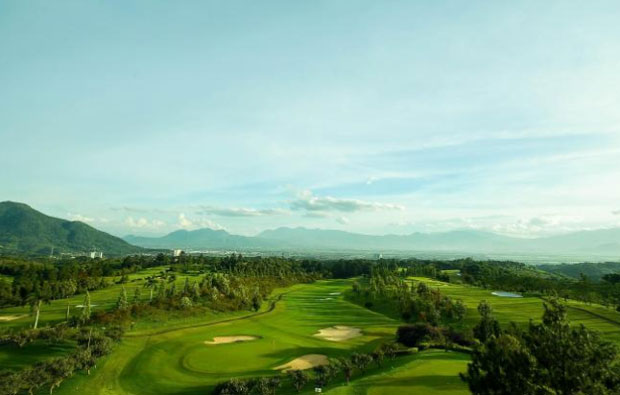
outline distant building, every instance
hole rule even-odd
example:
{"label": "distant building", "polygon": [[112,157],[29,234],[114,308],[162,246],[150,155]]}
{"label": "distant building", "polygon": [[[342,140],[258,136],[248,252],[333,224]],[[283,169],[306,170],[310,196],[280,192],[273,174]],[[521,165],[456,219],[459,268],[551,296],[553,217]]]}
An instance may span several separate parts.
{"label": "distant building", "polygon": [[173,252],[173,257],[179,257],[183,252],[183,250],[179,249],[174,249]]}
{"label": "distant building", "polygon": [[101,251],[94,251],[90,252],[90,258],[92,259],[99,258],[103,258],[103,252]]}
{"label": "distant building", "polygon": [[375,259],[376,259],[378,260],[383,258],[383,255],[380,253],[376,254],[375,255]]}

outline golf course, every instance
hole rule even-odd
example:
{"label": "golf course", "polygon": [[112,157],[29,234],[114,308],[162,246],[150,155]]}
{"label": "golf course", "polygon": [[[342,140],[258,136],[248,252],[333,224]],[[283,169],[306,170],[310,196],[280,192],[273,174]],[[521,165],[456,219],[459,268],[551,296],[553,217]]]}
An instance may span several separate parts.
{"label": "golf course", "polygon": [[[157,318],[134,322],[110,354],[100,359],[90,373],[80,372],[64,382],[55,392],[62,394],[185,394],[210,393],[217,384],[227,380],[276,376],[292,369],[305,370],[337,358],[346,358],[355,352],[370,353],[383,343],[393,342],[397,327],[403,323],[389,306],[376,305],[369,309],[354,300],[350,289],[355,279],[329,279],[275,289],[257,311],[211,312],[198,316]],[[469,353],[431,349],[414,350],[386,360],[381,365],[372,363],[364,374],[354,374],[348,386],[343,377],[337,376],[322,392],[334,394],[466,394],[470,392],[458,375],[467,369]],[[543,311],[543,300],[539,297],[504,297],[493,294],[493,290],[421,277],[409,277],[405,280],[413,285],[422,282],[445,295],[462,301],[467,309],[461,327],[473,327],[479,319],[476,308],[482,300],[488,301],[502,327],[511,322],[524,326],[532,319],[539,320]],[[583,324],[601,334],[604,338],[620,343],[620,324],[617,313],[599,305],[567,300],[568,317],[572,325]],[[9,345],[0,347],[0,361],[5,368],[17,370],[36,362],[69,353],[75,346],[69,339],[65,343],[50,345],[37,341],[22,350]],[[111,309],[119,291],[124,288],[131,295],[136,288],[144,289],[147,277],[162,272],[163,267],[155,267],[132,274],[127,284],[118,284],[91,293],[93,311]],[[40,321],[44,325],[63,321],[67,306],[78,310],[83,298],[76,296],[65,300],[56,300],[42,307]],[[10,317],[0,322],[1,327],[29,326],[32,318],[26,306],[0,310],[0,317]],[[278,393],[296,393],[290,382],[284,379]],[[314,384],[308,383],[301,393],[314,393]],[[175,283],[182,284],[192,274],[176,277]],[[144,301],[149,296],[142,291]]]}

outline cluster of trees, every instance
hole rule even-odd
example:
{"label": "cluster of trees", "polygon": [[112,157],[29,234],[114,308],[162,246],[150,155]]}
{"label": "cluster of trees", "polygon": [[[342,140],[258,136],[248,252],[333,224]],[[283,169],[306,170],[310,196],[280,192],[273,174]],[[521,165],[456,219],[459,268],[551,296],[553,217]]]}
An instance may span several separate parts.
{"label": "cluster of trees", "polygon": [[37,329],[33,329],[27,328],[19,330],[11,329],[6,330],[0,333],[0,345],[7,344],[11,344],[21,348],[35,341],[40,340],[46,341],[49,344],[53,344],[61,342],[67,338],[70,334],[70,328],[66,325],[62,324],[54,327],[48,327]]}
{"label": "cluster of trees", "polygon": [[620,355],[616,346],[612,343],[601,340],[597,334],[588,330],[584,326],[572,327],[567,320],[565,307],[554,298],[546,305],[541,324],[532,322],[524,329],[511,325],[507,330],[501,330],[492,313],[492,309],[485,303],[481,303],[479,310],[481,317],[480,323],[474,329],[474,334],[480,343],[474,349],[467,373],[460,375],[474,394],[579,394],[608,395],[620,393]]}
{"label": "cluster of trees", "polygon": [[47,301],[66,298],[86,291],[100,289],[110,285],[103,272],[103,268],[100,262],[95,263],[79,264],[75,263],[64,265],[46,263],[9,260],[12,262],[7,262],[8,258],[0,258],[0,273],[13,277],[11,284],[7,281],[0,281],[0,307],[30,304],[34,299]]}
{"label": "cluster of trees", "polygon": [[427,347],[447,349],[454,349],[468,352],[470,347],[474,345],[474,339],[468,331],[460,331],[450,327],[445,327],[435,326],[425,322],[419,322],[412,325],[406,325],[400,326],[397,330],[396,336],[397,342],[409,347],[417,347],[420,349]]}
{"label": "cluster of trees", "polygon": [[406,321],[422,321],[437,325],[441,322],[448,323],[461,321],[465,316],[466,308],[462,301],[453,299],[444,295],[437,289],[431,289],[423,282],[408,282],[403,275],[403,271],[384,265],[373,267],[366,287],[357,282],[353,284],[353,291],[356,296],[364,298],[366,306],[371,308],[376,301],[387,301],[396,306],[401,317]]}
{"label": "cluster of trees", "polygon": [[[312,367],[312,375],[304,370],[286,370],[286,377],[292,386],[297,392],[301,392],[310,381],[314,380],[315,387],[323,388],[340,375],[349,383],[354,373],[358,372],[363,375],[373,362],[380,368],[386,358],[394,359],[399,351],[398,346],[393,343],[384,343],[371,353],[354,353],[347,357],[330,359],[328,364]],[[270,395],[274,394],[284,380],[277,376],[246,379],[232,379],[219,384],[215,388],[213,393],[217,395],[242,395],[253,394]]]}
{"label": "cluster of trees", "polygon": [[104,331],[93,328],[83,328],[75,334],[75,338],[77,345],[76,350],[69,355],[37,363],[18,372],[7,370],[0,371],[0,393],[11,395],[26,393],[32,394],[42,388],[48,387],[50,394],[65,380],[70,377],[77,371],[85,371],[89,374],[99,358],[111,352],[114,343],[119,341],[123,333],[119,328],[115,327]]}
{"label": "cluster of trees", "polygon": [[231,379],[225,382],[218,384],[213,391],[213,394],[222,395],[242,395],[246,394],[269,395],[275,394],[277,389],[280,387],[281,381],[280,377],[276,376],[270,377],[262,377],[243,380],[244,379]]}

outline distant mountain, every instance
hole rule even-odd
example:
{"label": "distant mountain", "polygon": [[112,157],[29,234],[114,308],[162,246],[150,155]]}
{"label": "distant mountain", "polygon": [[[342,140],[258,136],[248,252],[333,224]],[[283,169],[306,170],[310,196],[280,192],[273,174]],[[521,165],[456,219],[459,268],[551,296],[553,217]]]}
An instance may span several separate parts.
{"label": "distant mountain", "polygon": [[280,228],[273,230],[266,230],[256,237],[265,240],[276,240],[291,247],[304,248],[311,248],[359,250],[440,251],[488,251],[500,248],[508,248],[515,239],[491,233],[473,230],[462,230],[439,233],[414,233],[410,235],[384,235],[380,236],[359,234],[334,230],[326,230],[299,228]]}
{"label": "distant mountain", "polygon": [[539,254],[562,255],[581,254],[587,256],[620,256],[620,229],[611,229],[579,232],[545,238],[529,239],[512,237],[474,230],[460,230],[437,233],[415,233],[408,235],[369,235],[333,230],[282,227],[265,231],[254,237],[233,235],[221,230],[202,229],[194,231],[177,231],[158,238],[129,236],[125,237],[128,242],[145,247],[160,248],[171,248],[229,250],[300,251],[314,252],[329,251],[361,251],[440,252],[498,254]]}
{"label": "distant mountain", "polygon": [[131,245],[119,238],[98,230],[82,222],[65,220],[48,216],[22,203],[6,201],[0,203],[0,252],[14,252],[36,254],[49,254],[53,247],[56,253],[85,253],[95,248],[107,255],[121,255],[141,252],[142,248]]}
{"label": "distant mountain", "polygon": [[620,228],[613,228],[609,229],[603,229],[573,232],[568,234],[536,239],[532,240],[530,244],[532,249],[536,250],[549,251],[582,252],[596,252],[601,253],[616,254],[620,253]]}
{"label": "distant mountain", "polygon": [[124,237],[124,240],[132,244],[150,248],[189,249],[233,250],[254,249],[264,249],[268,248],[277,249],[277,243],[244,236],[233,235],[223,230],[215,230],[206,228],[191,231],[183,230],[178,230],[161,237],[145,237],[130,235]]}

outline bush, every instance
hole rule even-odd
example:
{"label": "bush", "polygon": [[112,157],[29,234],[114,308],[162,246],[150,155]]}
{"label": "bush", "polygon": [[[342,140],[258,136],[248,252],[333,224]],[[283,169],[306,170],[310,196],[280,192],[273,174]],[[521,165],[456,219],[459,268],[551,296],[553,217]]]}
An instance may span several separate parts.
{"label": "bush", "polygon": [[472,347],[475,343],[472,335],[468,332],[460,332],[452,328],[444,328],[442,331],[444,337],[448,339],[452,343],[465,347]]}
{"label": "bush", "polygon": [[400,326],[397,331],[397,342],[398,342],[408,347],[417,347],[422,341],[431,340],[436,340],[441,338],[441,330],[427,323],[415,323],[417,324]]}

